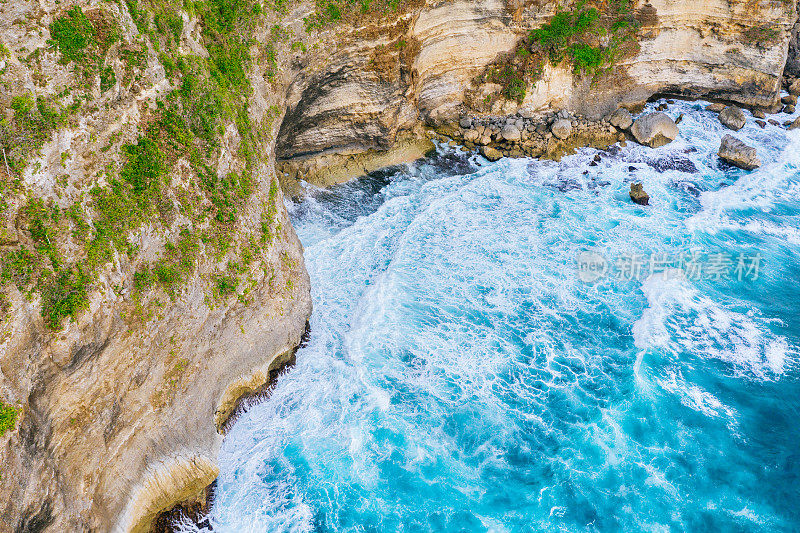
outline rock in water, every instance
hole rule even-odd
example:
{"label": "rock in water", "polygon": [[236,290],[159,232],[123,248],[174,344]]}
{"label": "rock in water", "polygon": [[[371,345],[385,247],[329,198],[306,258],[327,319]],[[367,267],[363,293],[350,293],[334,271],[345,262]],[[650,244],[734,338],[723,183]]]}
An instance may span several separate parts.
{"label": "rock in water", "polygon": [[725,109],[725,105],[720,103],[713,103],[706,106],[706,110],[713,112],[718,113]]}
{"label": "rock in water", "polygon": [[735,106],[728,106],[720,112],[718,117],[721,123],[732,130],[737,131],[743,128],[746,123],[746,118],[744,112],[739,108]]}
{"label": "rock in water", "polygon": [[800,117],[799,117],[793,121],[788,127],[789,130],[792,130],[800,128]]}
{"label": "rock in water", "polygon": [[721,159],[733,165],[746,170],[752,170],[759,167],[761,163],[757,155],[756,149],[747,145],[738,139],[730,135],[725,135],[722,140],[718,154]]}
{"label": "rock in water", "polygon": [[654,148],[663,146],[673,141],[677,136],[679,132],[676,123],[667,115],[661,112],[657,112],[641,116],[634,122],[631,128],[631,132],[639,143]]}
{"label": "rock in water", "polygon": [[631,183],[630,190],[629,194],[632,201],[640,205],[649,205],[649,195],[644,191],[642,183]]}
{"label": "rock in water", "polygon": [[482,146],[480,150],[483,156],[490,161],[494,162],[502,158],[503,154],[498,150],[494,148],[487,146]]}
{"label": "rock in water", "polygon": [[521,138],[521,134],[520,130],[517,126],[512,124],[504,126],[501,134],[504,139],[510,142],[519,142]]}
{"label": "rock in water", "polygon": [[631,114],[627,109],[623,108],[619,108],[610,116],[609,121],[612,125],[620,129],[625,130],[629,129],[633,123],[633,118]]}
{"label": "rock in water", "polygon": [[796,80],[790,85],[789,89],[789,93],[796,96],[800,95],[800,79],[797,80]]}
{"label": "rock in water", "polygon": [[572,125],[570,121],[566,119],[562,118],[555,121],[551,127],[552,134],[559,139],[565,139],[569,137],[572,132]]}

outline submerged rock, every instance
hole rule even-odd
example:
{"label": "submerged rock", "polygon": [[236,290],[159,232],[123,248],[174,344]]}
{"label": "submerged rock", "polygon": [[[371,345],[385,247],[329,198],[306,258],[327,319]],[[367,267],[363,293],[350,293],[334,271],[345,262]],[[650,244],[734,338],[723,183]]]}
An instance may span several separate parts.
{"label": "submerged rock", "polygon": [[642,183],[631,183],[629,195],[632,201],[640,205],[649,205],[649,195],[644,191]]}
{"label": "submerged rock", "polygon": [[759,167],[762,164],[757,155],[756,149],[747,145],[740,140],[730,135],[725,135],[722,140],[718,155],[725,162],[746,170],[752,170]]}
{"label": "submerged rock", "polygon": [[739,108],[735,106],[728,106],[721,111],[718,117],[721,123],[730,129],[737,131],[743,128],[746,123],[746,118],[744,112]]}
{"label": "submerged rock", "polygon": [[572,124],[567,118],[561,118],[556,120],[551,127],[551,130],[554,136],[562,140],[567,138],[571,135],[572,131]]}
{"label": "submerged rock", "polygon": [[502,158],[503,156],[502,152],[492,147],[488,146],[482,146],[480,149],[481,154],[490,161],[494,162]]}
{"label": "submerged rock", "polygon": [[663,146],[673,141],[677,136],[679,131],[674,121],[666,114],[660,112],[657,112],[638,117],[631,128],[631,132],[636,139],[640,144],[655,148]]}
{"label": "submerged rock", "polygon": [[627,109],[623,108],[618,108],[609,118],[610,124],[620,129],[626,130],[632,126],[633,122],[633,118],[631,114]]}

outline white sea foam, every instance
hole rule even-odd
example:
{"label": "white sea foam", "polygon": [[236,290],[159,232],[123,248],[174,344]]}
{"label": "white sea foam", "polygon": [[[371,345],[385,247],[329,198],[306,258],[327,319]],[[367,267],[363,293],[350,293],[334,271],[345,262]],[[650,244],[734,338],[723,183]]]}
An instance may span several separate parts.
{"label": "white sea foam", "polygon": [[[732,434],[741,431],[742,410],[712,383],[692,381],[702,372],[745,382],[778,381],[794,367],[798,352],[788,339],[772,331],[778,324],[732,297],[726,300],[710,288],[673,275],[652,276],[640,285],[607,279],[591,285],[578,280],[574,260],[589,247],[610,253],[680,252],[723,231],[755,231],[744,224],[761,224],[760,233],[792,242],[791,230],[772,219],[739,220],[737,212],[780,207],[796,184],[779,176],[767,188],[772,196],[758,195],[758,178],[742,174],[729,188],[718,189],[730,171],[720,169],[714,152],[724,131],[693,104],[681,103],[671,113],[686,113],[677,141],[655,151],[636,146],[606,153],[598,166],[587,166],[598,151],[586,149],[557,163],[505,159],[465,175],[436,175],[437,170],[418,165],[387,181],[377,200],[355,186],[333,200],[317,196],[289,206],[304,245],[314,301],[311,342],[298,352],[297,365],[280,380],[269,400],[252,406],[226,437],[221,454],[220,495],[212,516],[216,531],[277,531],[438,530],[458,527],[468,530],[572,530],[588,528],[665,531],[681,521],[680,513],[704,504],[686,489],[685,480],[693,475],[692,436],[664,416],[657,389]],[[778,174],[796,163],[782,151],[786,138],[747,128],[739,134],[763,148],[765,165]],[[626,195],[631,180],[643,181],[654,202],[647,208],[632,205]],[[344,206],[350,193],[363,209]]]}
{"label": "white sea foam", "polygon": [[643,282],[641,288],[649,304],[632,328],[636,346],[640,350],[657,349],[670,355],[684,357],[689,356],[722,361],[728,364],[732,372],[761,379],[773,379],[787,371],[788,357],[796,357],[798,352],[795,347],[790,347],[786,339],[769,331],[769,321],[759,318],[753,309],[743,313],[728,309],[704,295],[684,277],[670,271],[653,275]]}

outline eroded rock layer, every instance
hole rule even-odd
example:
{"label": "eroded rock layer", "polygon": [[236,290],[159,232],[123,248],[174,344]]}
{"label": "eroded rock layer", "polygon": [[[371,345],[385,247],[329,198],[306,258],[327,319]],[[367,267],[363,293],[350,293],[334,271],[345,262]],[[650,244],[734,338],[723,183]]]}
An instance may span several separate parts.
{"label": "eroded rock layer", "polygon": [[[562,109],[596,118],[612,113],[620,104],[636,104],[660,93],[731,100],[746,106],[768,108],[775,106],[797,14],[795,1],[746,2],[721,0],[700,3],[690,0],[655,0],[648,2],[626,2],[622,13],[619,2],[599,2],[584,4],[585,9],[596,5],[603,17],[613,16],[630,24],[630,36],[598,74],[578,70],[568,61],[543,61],[533,83],[527,82],[524,98],[502,98],[503,86],[479,77],[504,54],[514,54],[531,30],[546,24],[559,11],[569,7],[557,2],[508,2],[501,0],[462,1],[456,0],[415,5],[366,36],[363,30],[330,28],[320,36],[324,42],[337,42],[337,50],[325,49],[331,57],[311,76],[305,70],[293,79],[288,122],[284,122],[276,145],[280,169],[289,177],[323,184],[352,176],[347,172],[332,172],[333,167],[352,165],[362,153],[390,150],[406,132],[419,139],[421,126],[440,126],[454,123],[462,114],[512,115],[520,106],[540,114]],[[608,45],[608,39],[592,37],[599,48]]]}

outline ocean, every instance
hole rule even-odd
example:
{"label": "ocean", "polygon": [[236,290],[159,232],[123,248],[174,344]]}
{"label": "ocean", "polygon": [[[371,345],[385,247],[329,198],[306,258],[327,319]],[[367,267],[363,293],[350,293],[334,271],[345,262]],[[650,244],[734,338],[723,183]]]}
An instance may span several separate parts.
{"label": "ocean", "polygon": [[[605,150],[583,149],[559,162],[504,158],[496,163],[442,144],[425,160],[382,170],[325,191],[308,186],[305,199],[287,205],[305,250],[314,304],[310,338],[268,399],[253,405],[235,424],[223,443],[216,500],[209,518],[216,532],[800,531],[800,132],[769,125],[760,129],[749,114],[746,128],[731,133],[699,102],[676,102],[666,113],[681,117],[679,139],[656,150],[630,143]],[[763,167],[749,173],[726,165],[716,155],[722,136],[729,133],[757,148]],[[651,204],[639,207],[627,197],[631,182],[642,182]]]}

